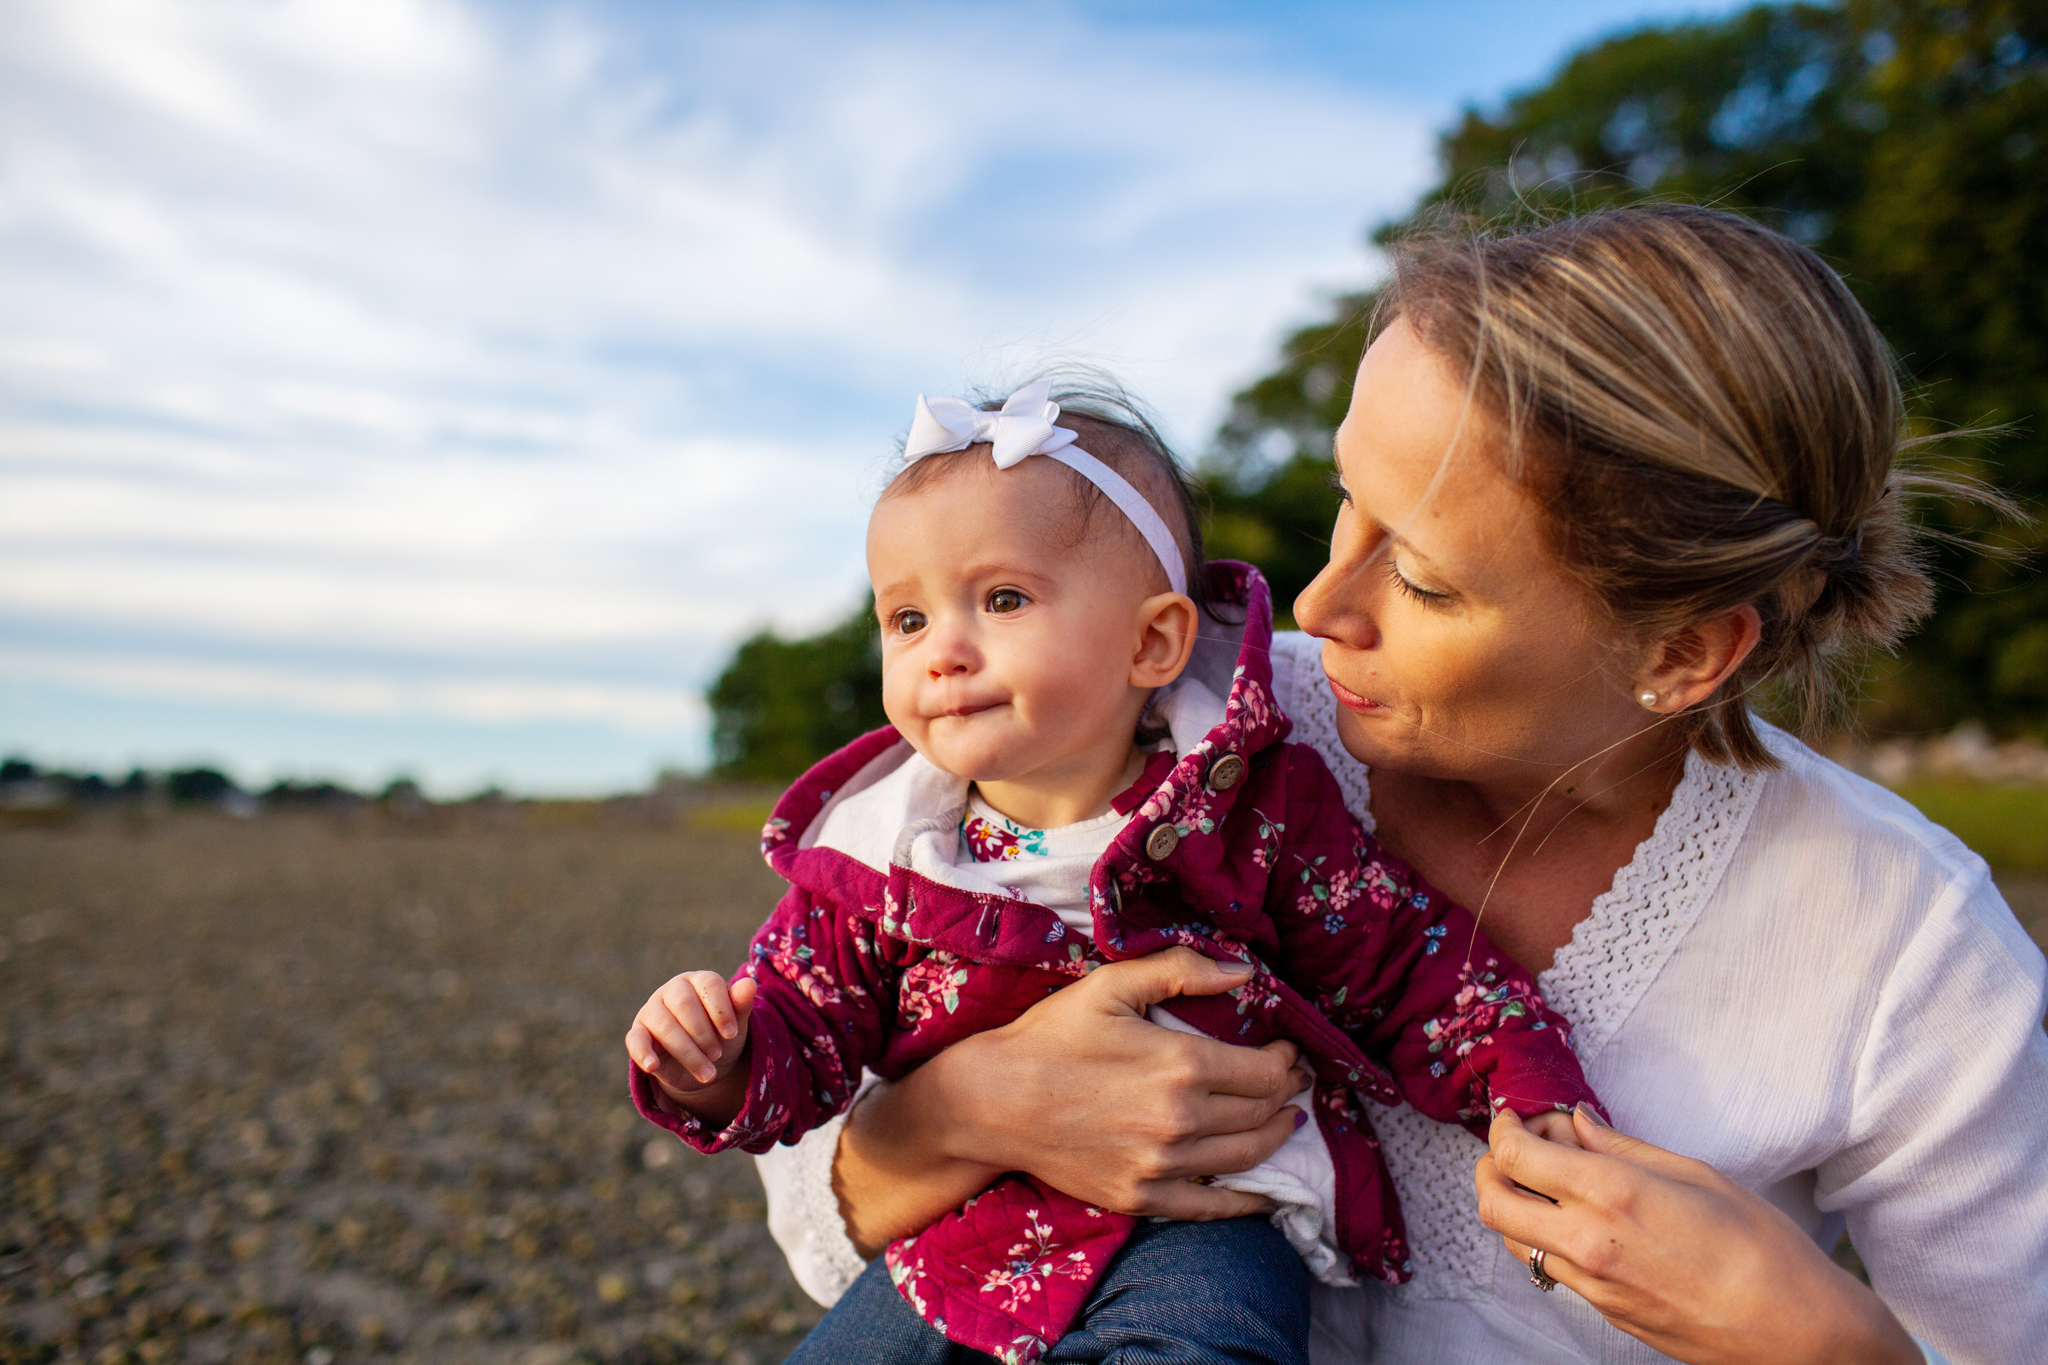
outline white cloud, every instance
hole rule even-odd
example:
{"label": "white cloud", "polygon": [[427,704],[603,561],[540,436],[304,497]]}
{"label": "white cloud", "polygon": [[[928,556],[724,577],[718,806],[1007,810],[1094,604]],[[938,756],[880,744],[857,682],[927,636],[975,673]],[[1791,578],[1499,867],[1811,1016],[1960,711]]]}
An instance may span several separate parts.
{"label": "white cloud", "polygon": [[[548,702],[566,655],[591,649],[614,661],[694,650],[700,680],[739,633],[764,620],[811,626],[845,609],[857,583],[864,495],[914,392],[1013,376],[1074,351],[1122,369],[1198,447],[1229,389],[1259,367],[1284,323],[1362,269],[1359,228],[1407,203],[1430,167],[1425,118],[1338,87],[1246,67],[1171,30],[1107,32],[1073,12],[948,6],[490,6],[435,0],[15,0],[0,16],[0,629],[81,631],[114,648],[141,629],[196,669],[131,668],[121,688],[241,687],[207,661],[214,651],[310,642],[363,653],[362,676],[338,691],[266,682],[268,699],[323,712],[380,684],[393,707],[453,715],[411,678],[484,657],[527,670]],[[115,685],[88,669],[64,675],[83,688]]]}
{"label": "white cloud", "polygon": [[703,726],[706,712],[701,698],[681,689],[514,677],[446,677],[399,681],[388,675],[334,672],[159,656],[0,648],[0,677],[80,687],[113,695],[290,708],[341,716],[430,716],[465,722],[596,721],[644,734],[673,735]]}

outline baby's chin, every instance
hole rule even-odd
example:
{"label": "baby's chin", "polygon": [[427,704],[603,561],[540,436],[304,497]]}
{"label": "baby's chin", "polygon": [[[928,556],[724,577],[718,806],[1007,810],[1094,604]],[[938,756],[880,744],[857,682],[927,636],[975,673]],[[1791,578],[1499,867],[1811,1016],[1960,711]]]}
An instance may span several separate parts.
{"label": "baby's chin", "polygon": [[928,728],[920,739],[912,740],[913,747],[933,765],[954,776],[976,783],[1005,782],[1027,770],[1031,765],[1019,755],[1010,753],[1000,744],[978,743],[963,736],[936,736]]}

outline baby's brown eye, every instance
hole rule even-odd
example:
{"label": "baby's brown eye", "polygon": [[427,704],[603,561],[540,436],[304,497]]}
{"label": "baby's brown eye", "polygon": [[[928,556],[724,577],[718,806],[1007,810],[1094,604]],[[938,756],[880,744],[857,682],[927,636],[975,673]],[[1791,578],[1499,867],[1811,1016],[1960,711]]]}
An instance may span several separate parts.
{"label": "baby's brown eye", "polygon": [[926,627],[927,619],[923,613],[906,609],[896,613],[892,619],[892,626],[899,635],[912,635]]}
{"label": "baby's brown eye", "polygon": [[1028,601],[1022,593],[1013,589],[1000,589],[990,594],[988,601],[988,610],[994,614],[1005,614],[1020,609]]}

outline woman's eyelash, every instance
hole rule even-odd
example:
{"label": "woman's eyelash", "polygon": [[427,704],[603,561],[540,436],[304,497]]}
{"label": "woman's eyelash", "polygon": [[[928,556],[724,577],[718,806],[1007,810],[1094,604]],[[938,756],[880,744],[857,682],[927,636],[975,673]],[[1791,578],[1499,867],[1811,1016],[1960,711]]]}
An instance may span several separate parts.
{"label": "woman's eyelash", "polygon": [[1391,556],[1385,561],[1390,579],[1396,588],[1407,596],[1428,607],[1441,608],[1451,600],[1451,594],[1422,588],[1406,578],[1400,571],[1397,563]]}
{"label": "woman's eyelash", "polygon": [[1322,482],[1345,503],[1351,502],[1351,495],[1338,474],[1333,470],[1324,475]]}

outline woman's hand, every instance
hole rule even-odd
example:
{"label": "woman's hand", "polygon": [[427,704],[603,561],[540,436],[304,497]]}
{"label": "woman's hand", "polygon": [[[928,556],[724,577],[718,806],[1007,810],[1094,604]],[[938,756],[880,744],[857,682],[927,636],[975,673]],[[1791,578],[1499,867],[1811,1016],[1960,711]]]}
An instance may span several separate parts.
{"label": "woman's hand", "polygon": [[1591,1303],[1611,1324],[1670,1356],[1697,1365],[1725,1362],[1891,1362],[1920,1365],[1923,1355],[1874,1293],[1836,1266],[1779,1210],[1708,1166],[1607,1128],[1582,1105],[1574,1120],[1580,1150],[1536,1137],[1510,1112],[1496,1118],[1476,1173],[1480,1217],[1523,1262],[1536,1246],[1546,1250],[1544,1271]]}
{"label": "woman's hand", "polygon": [[1199,1220],[1261,1212],[1266,1201],[1242,1192],[1193,1183],[1192,1178],[1248,1170],[1275,1151],[1293,1131],[1295,1110],[1282,1107],[1309,1082],[1293,1044],[1280,1040],[1258,1050],[1164,1029],[1145,1020],[1149,1006],[1174,996],[1216,994],[1240,985],[1246,978],[1189,949],[1176,948],[1141,959],[1110,964],[1046,998],[1008,1026],[965,1039],[899,1083],[872,1092],[855,1110],[843,1132],[834,1174],[849,1232],[864,1254],[924,1226],[1008,1170],[1023,1170],[1078,1198],[1119,1212]]}

